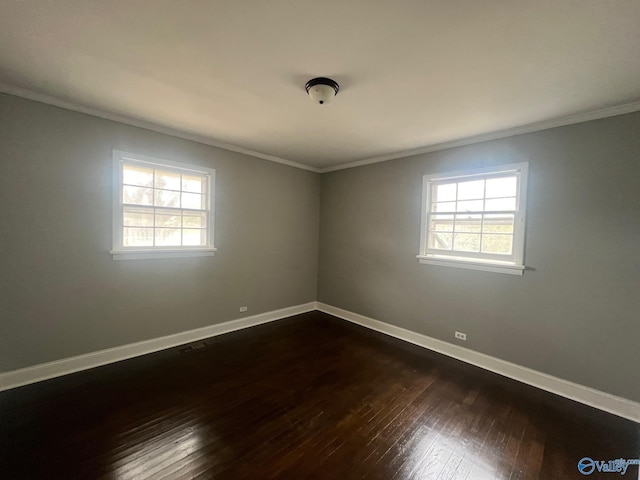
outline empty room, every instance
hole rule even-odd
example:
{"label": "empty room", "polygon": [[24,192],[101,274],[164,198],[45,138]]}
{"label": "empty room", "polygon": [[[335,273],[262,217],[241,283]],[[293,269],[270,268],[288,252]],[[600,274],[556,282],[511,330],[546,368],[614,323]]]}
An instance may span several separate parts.
{"label": "empty room", "polygon": [[335,1],[3,0],[0,9],[0,250],[0,479],[295,479],[456,479],[640,479],[640,2],[628,0]]}

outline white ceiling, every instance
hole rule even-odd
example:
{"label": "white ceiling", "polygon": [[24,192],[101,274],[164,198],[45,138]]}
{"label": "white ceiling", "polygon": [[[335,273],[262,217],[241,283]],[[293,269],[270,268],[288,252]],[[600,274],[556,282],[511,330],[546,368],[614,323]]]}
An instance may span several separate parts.
{"label": "white ceiling", "polygon": [[[310,166],[322,168],[534,123],[640,100],[640,1],[636,0],[323,0],[152,0],[3,0],[0,4],[0,83],[93,109],[140,120]],[[332,105],[316,106],[307,97],[303,84],[313,76],[329,76],[339,82],[342,88]]]}

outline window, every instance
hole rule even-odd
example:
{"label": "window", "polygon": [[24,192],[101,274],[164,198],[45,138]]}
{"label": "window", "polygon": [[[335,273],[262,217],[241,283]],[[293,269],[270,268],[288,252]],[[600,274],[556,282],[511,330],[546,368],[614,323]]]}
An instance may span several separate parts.
{"label": "window", "polygon": [[215,183],[215,170],[157,159],[140,155],[114,150],[114,183],[113,253],[114,259],[157,258],[188,256],[209,256],[214,254],[213,241],[213,191]]}
{"label": "window", "polygon": [[522,275],[524,268],[525,207],[528,163],[523,163],[489,168],[461,174],[424,175],[423,180],[423,206],[421,240],[421,250],[418,256],[421,263],[441,265]]}

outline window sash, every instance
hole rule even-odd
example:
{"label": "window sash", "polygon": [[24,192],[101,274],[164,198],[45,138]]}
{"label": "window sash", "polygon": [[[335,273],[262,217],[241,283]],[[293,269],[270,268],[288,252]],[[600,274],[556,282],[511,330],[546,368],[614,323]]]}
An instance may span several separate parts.
{"label": "window sash", "polygon": [[[151,231],[151,245],[122,245],[125,248],[154,248],[158,247],[173,248],[191,247],[196,248],[206,248],[207,245],[193,245],[185,244],[185,233],[192,233],[196,231],[204,232],[205,241],[208,227],[208,216],[206,211],[202,210],[172,209],[161,207],[133,205],[124,204],[122,227],[124,244],[124,229],[143,230]],[[170,230],[176,230],[180,232],[180,241],[181,245],[161,245],[157,244],[159,231],[167,231]],[[132,209],[139,213],[143,212],[151,217],[151,224],[136,225],[127,223],[124,217],[126,213],[132,213]],[[174,225],[158,223],[158,217],[167,216],[167,212],[171,212],[172,216],[177,217],[180,224]],[[204,216],[204,227],[201,226],[185,225],[185,217],[199,217]],[[200,236],[202,239],[202,232]]]}
{"label": "window sash", "polygon": [[[529,164],[521,163],[457,174],[433,175],[423,175],[423,201],[422,210],[421,249],[419,257],[447,258],[492,263],[496,262],[517,265],[524,265],[524,244],[526,188],[526,180]],[[476,232],[447,232],[443,231],[438,233],[450,233],[452,237],[452,249],[437,249],[429,247],[429,239],[434,234],[430,231],[433,216],[451,215],[453,224],[456,215],[482,215],[481,220],[486,215],[498,215],[501,214],[514,215],[513,234],[503,234],[512,236],[512,245],[511,254],[501,254],[456,250],[453,243],[455,233],[472,233]],[[432,201],[436,186],[478,180],[485,180],[485,189],[482,197],[474,200],[482,200],[485,207],[484,201],[498,197],[487,198],[486,180],[516,176],[515,208],[501,211],[491,210],[458,211],[454,210],[440,211],[432,211],[437,203],[451,203],[455,205],[459,201],[457,187],[455,200],[436,202]],[[478,233],[482,242],[482,236],[499,234],[492,232],[483,232],[482,225]],[[499,198],[513,198],[509,196]]]}
{"label": "window sash", "polygon": [[[213,190],[215,179],[215,170],[201,167],[163,160],[114,150],[114,183],[113,252],[132,252],[155,251],[159,252],[194,251],[215,250],[213,246]],[[145,187],[138,185],[130,185],[134,187],[147,188],[152,191],[154,205],[156,190],[175,191],[179,193],[198,194],[204,197],[202,209],[139,204],[124,201],[124,187],[129,185],[124,183],[124,165],[155,170],[153,186]],[[156,226],[156,210],[165,211],[174,211],[182,217],[197,213],[205,215],[205,228],[198,227],[184,226],[183,219],[180,220],[180,227],[162,227]],[[135,228],[148,229],[152,231],[153,244],[136,246],[124,245],[124,228]],[[126,226],[124,218],[125,208],[133,208],[147,211],[152,215],[153,224],[148,226]],[[155,171],[169,172],[181,175],[180,190],[155,187]],[[180,230],[180,245],[156,245],[156,231],[164,228]],[[200,194],[183,189],[182,175],[195,176],[200,177],[204,183],[204,193]],[[183,245],[185,231],[200,230],[205,231],[205,241],[203,245]]]}

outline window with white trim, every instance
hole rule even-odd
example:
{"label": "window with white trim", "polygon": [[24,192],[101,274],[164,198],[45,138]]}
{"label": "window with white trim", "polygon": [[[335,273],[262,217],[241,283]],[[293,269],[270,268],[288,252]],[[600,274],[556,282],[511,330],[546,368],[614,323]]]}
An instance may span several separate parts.
{"label": "window with white trim", "polygon": [[137,258],[159,258],[189,256],[209,256],[214,254],[213,239],[213,192],[215,184],[215,170],[204,167],[190,165],[114,150],[113,157],[114,167],[113,246],[112,252],[114,259]]}
{"label": "window with white trim", "polygon": [[481,169],[470,172],[429,175],[423,176],[423,203],[421,236],[419,260],[423,263],[522,275],[524,267],[525,211],[528,163],[522,163]]}

